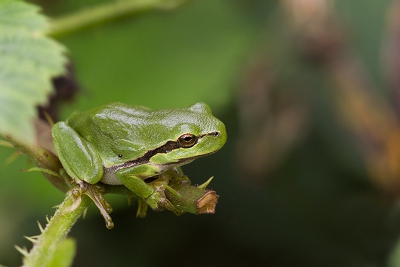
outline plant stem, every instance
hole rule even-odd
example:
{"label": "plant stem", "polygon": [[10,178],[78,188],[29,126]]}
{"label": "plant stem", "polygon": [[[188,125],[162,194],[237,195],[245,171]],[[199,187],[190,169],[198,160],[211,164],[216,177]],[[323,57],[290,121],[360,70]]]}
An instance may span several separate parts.
{"label": "plant stem", "polygon": [[33,248],[25,258],[23,267],[37,267],[48,266],[48,264],[52,262],[57,245],[65,238],[74,224],[91,202],[90,198],[85,195],[82,195],[80,204],[72,211],[67,209],[73,204],[73,197],[68,193],[65,199],[49,222],[37,241],[35,243]]}
{"label": "plant stem", "polygon": [[[37,120],[35,124],[37,139],[42,139],[37,141],[33,144],[29,144],[23,143],[16,139],[11,135],[3,136],[8,141],[17,149],[28,156],[33,162],[37,167],[49,170],[55,173],[59,173],[59,172],[62,167],[61,163],[56,155],[53,153],[51,148],[45,148],[47,147],[43,144],[47,142],[52,146],[50,126],[44,124]],[[65,180],[59,177],[43,172],[43,175],[58,189],[63,192],[67,192],[70,187]]]}
{"label": "plant stem", "polygon": [[59,37],[69,33],[78,31],[104,22],[113,20],[131,15],[137,13],[157,8],[168,9],[176,8],[186,2],[188,0],[118,0],[120,1],[115,1],[94,7],[88,8],[78,12],[55,19],[52,24],[52,29],[48,34],[54,37]]}

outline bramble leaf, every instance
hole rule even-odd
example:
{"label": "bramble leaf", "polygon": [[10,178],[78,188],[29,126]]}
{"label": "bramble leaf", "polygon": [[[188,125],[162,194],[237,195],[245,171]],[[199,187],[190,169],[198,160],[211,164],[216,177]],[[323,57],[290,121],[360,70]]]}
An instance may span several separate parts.
{"label": "bramble leaf", "polygon": [[37,6],[20,1],[12,0],[0,0],[0,135],[12,135],[16,139],[20,140],[26,143],[32,143],[34,139],[34,134],[33,119],[36,115],[36,106],[45,103],[52,90],[51,78],[63,73],[66,60],[64,54],[65,48],[45,35],[49,27],[46,17],[38,13],[39,9]]}

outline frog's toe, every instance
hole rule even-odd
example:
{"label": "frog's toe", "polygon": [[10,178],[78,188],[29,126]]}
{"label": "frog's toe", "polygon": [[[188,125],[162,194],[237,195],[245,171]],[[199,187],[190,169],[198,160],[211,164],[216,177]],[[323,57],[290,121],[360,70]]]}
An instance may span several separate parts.
{"label": "frog's toe", "polygon": [[91,198],[97,207],[104,218],[106,223],[106,228],[110,229],[114,227],[110,214],[112,212],[112,208],[106,200],[105,201],[104,195],[105,189],[99,184],[90,184],[81,180],[75,187],[71,189],[71,193],[76,199],[71,207],[75,207],[79,206],[81,200],[81,196],[84,194]]}
{"label": "frog's toe", "polygon": [[177,215],[181,215],[183,212],[177,209],[168,199],[165,195],[164,191],[155,191],[150,197],[146,199],[146,203],[155,211],[162,211],[166,209],[173,212]]}
{"label": "frog's toe", "polygon": [[144,201],[142,199],[138,199],[138,207],[137,211],[136,216],[137,217],[143,218],[146,217],[147,212],[148,208],[148,204]]}

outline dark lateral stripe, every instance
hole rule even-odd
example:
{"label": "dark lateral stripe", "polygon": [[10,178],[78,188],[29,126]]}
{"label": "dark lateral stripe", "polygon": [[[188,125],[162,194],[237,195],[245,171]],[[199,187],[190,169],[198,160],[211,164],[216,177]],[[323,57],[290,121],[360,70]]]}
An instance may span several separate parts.
{"label": "dark lateral stripe", "polygon": [[178,141],[168,141],[168,142],[161,146],[161,147],[151,150],[147,151],[143,156],[130,161],[129,161],[116,165],[107,168],[108,173],[110,171],[114,173],[119,170],[122,169],[128,168],[147,163],[149,162],[150,158],[157,154],[162,153],[167,153],[175,149],[180,147],[180,145]]}
{"label": "dark lateral stripe", "polygon": [[[173,150],[181,147],[179,141],[167,141],[165,144],[158,148],[151,150],[147,151],[143,156],[130,161],[129,161],[116,165],[106,168],[106,172],[109,173],[114,173],[119,170],[122,169],[133,167],[139,165],[148,163],[150,160],[150,158],[157,154],[163,153],[167,153]],[[210,135],[218,136],[220,132],[212,132],[210,133],[204,134],[199,136],[198,139],[200,139],[205,136]]]}

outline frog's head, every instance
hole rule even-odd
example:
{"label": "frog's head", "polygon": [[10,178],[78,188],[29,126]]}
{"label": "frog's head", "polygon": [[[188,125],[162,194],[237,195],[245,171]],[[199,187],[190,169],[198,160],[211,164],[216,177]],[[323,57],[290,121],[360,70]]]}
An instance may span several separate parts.
{"label": "frog's head", "polygon": [[197,103],[187,108],[164,110],[158,115],[158,122],[168,133],[169,138],[167,142],[151,152],[153,154],[149,162],[159,165],[183,165],[189,163],[195,159],[218,151],[226,142],[227,136],[224,124],[212,115],[210,108],[205,103]]}

